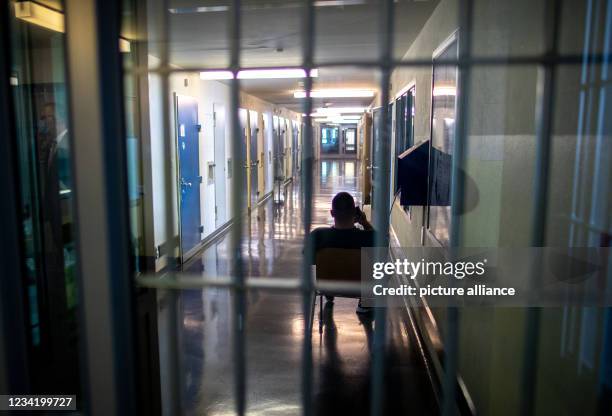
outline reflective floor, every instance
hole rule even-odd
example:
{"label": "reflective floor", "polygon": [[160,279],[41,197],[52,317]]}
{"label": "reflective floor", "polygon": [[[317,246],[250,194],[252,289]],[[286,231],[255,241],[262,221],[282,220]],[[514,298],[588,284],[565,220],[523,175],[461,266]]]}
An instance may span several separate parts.
{"label": "reflective floor", "polygon": [[[179,327],[178,334],[170,332],[164,317],[173,303],[161,300],[160,317],[162,380],[172,381],[172,365],[180,365],[183,372],[175,376],[180,380],[184,414],[193,415],[235,415],[232,355],[232,296],[227,289],[182,290],[177,301]],[[247,340],[247,413],[251,415],[300,415],[301,354],[304,322],[300,295],[264,291],[252,291],[248,293],[246,330]],[[370,371],[371,358],[370,349],[374,329],[371,318],[360,318],[355,312],[357,299],[336,299],[334,303],[325,303],[323,318],[325,325],[322,336],[318,331],[318,312],[315,319],[312,337],[313,344],[314,408],[317,415],[365,415],[369,413]],[[302,207],[297,183],[286,186],[283,207],[274,204],[273,197],[253,212],[246,226],[242,248],[246,273],[253,277],[299,278],[303,244]],[[389,315],[386,373],[386,401],[385,414],[434,414],[439,412],[424,363],[405,312],[394,310]],[[329,225],[332,220],[329,213],[331,198],[339,191],[350,191],[360,204],[358,163],[351,160],[326,160],[319,163],[315,172],[313,226]],[[225,275],[229,270],[227,237],[205,250],[188,268],[188,272]],[[180,364],[170,359],[173,346],[180,350]]]}

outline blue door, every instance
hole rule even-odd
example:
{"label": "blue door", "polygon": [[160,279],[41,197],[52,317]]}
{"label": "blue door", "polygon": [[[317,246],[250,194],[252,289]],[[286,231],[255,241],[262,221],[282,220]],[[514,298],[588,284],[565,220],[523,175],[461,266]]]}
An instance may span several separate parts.
{"label": "blue door", "polygon": [[180,224],[181,250],[183,258],[201,241],[200,190],[201,179],[199,167],[199,140],[198,107],[195,98],[176,94],[177,118],[176,122],[178,145],[179,169],[180,209]]}

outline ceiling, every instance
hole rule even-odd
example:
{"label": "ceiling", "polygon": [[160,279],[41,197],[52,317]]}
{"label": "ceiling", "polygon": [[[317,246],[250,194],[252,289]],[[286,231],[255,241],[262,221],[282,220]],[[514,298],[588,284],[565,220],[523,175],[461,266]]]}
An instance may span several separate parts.
{"label": "ceiling", "polygon": [[[300,65],[302,58],[302,40],[303,0],[242,0],[241,65],[255,67]],[[379,41],[381,37],[379,27],[382,0],[317,0],[315,4],[315,37],[314,48],[315,64],[327,62],[376,60],[380,53]],[[229,65],[228,16],[228,7],[230,3],[226,0],[170,0],[169,5],[170,15],[170,59],[172,63],[181,67],[199,67],[221,68]],[[395,40],[394,55],[398,58],[403,56],[437,5],[438,0],[395,0]],[[379,89],[376,70],[360,70],[345,67],[341,68],[321,68],[313,88],[352,88]],[[293,98],[293,91],[300,88],[300,80],[243,80],[241,86],[243,90],[267,101],[300,111],[300,100]],[[368,105],[372,98],[360,99],[336,99],[316,100],[315,107],[326,104],[348,106]],[[154,24],[149,24],[149,41],[159,37]],[[155,3],[161,4],[161,0],[149,0],[149,11]],[[156,43],[151,42],[153,51]]]}

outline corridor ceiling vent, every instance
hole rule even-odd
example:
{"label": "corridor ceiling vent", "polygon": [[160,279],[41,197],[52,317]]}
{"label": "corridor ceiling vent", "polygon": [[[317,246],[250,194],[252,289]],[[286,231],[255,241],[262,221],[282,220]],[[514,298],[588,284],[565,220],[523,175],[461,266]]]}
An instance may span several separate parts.
{"label": "corridor ceiling vent", "polygon": [[[307,75],[305,69],[295,68],[281,68],[279,69],[248,69],[239,71],[237,78],[240,79],[286,79],[303,78]],[[233,75],[231,71],[204,71],[200,73],[200,79],[205,80],[226,80],[233,79]],[[318,69],[310,69],[310,77],[314,78],[318,77]]]}
{"label": "corridor ceiling vent", "polygon": [[[369,98],[374,96],[374,91],[370,90],[341,89],[340,89],[326,89],[322,90],[312,90],[310,96],[314,98]],[[306,98],[306,91],[300,90],[302,91],[294,91],[294,98]]]}

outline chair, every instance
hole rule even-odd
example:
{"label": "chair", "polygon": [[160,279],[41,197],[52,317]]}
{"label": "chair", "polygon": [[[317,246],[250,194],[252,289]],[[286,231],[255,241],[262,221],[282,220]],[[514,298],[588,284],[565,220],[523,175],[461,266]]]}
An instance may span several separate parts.
{"label": "chair", "polygon": [[[317,251],[315,258],[316,271],[315,276],[315,281],[329,280],[334,281],[361,282],[361,249],[329,248],[325,248]],[[312,326],[316,301],[316,297],[320,296],[319,331],[320,335],[323,331],[323,295],[329,296],[355,298],[358,297],[353,294],[337,292],[323,292],[317,290],[313,299],[310,322]]]}

